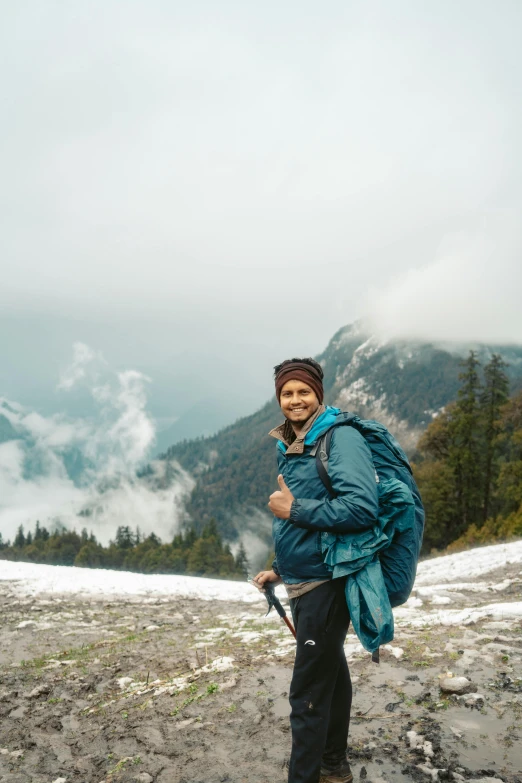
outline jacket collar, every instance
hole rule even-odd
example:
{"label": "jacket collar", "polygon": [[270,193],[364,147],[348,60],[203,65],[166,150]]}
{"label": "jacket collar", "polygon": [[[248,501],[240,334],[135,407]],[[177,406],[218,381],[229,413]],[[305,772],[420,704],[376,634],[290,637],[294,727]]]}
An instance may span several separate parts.
{"label": "jacket collar", "polygon": [[334,407],[321,405],[315,413],[307,422],[297,438],[290,445],[284,438],[284,423],[269,431],[269,435],[275,438],[280,442],[278,444],[280,449],[287,454],[302,454],[306,445],[310,445],[327,429],[334,424],[340,409]]}

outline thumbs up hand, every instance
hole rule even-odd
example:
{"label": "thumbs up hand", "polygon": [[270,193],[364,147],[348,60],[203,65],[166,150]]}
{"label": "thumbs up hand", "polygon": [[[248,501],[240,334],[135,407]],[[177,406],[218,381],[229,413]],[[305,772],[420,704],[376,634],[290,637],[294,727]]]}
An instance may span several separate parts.
{"label": "thumbs up hand", "polygon": [[280,489],[276,491],[270,496],[268,505],[273,514],[280,519],[288,519],[290,516],[291,507],[294,500],[292,493],[285,483],[283,476],[280,474],[278,477],[278,482]]}

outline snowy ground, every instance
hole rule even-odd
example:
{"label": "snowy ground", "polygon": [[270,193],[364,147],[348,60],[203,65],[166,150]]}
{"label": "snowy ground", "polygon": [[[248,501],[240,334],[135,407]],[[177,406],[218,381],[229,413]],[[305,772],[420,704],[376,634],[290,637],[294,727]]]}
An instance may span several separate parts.
{"label": "snowy ground", "polygon": [[[287,694],[295,641],[274,612],[266,618],[264,598],[247,583],[0,562],[0,781],[50,783],[60,778],[81,783],[136,781],[146,783],[284,782],[289,747]],[[421,562],[416,585],[408,604],[395,610],[396,639],[383,650],[381,666],[373,665],[353,634],[349,634],[345,647],[355,685],[351,745],[355,775],[371,781],[496,779],[509,783],[522,783],[522,541]],[[461,694],[443,690],[445,677]]]}

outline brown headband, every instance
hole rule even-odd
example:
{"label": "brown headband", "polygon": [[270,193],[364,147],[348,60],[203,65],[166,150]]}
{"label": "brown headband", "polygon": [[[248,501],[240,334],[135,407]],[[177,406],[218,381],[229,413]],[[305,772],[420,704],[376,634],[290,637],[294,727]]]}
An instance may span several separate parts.
{"label": "brown headband", "polygon": [[320,403],[322,403],[324,398],[324,393],[322,379],[318,371],[310,365],[299,362],[294,362],[285,365],[280,371],[275,379],[275,384],[276,396],[279,402],[282,389],[286,382],[293,380],[298,380],[310,386],[315,393]]}

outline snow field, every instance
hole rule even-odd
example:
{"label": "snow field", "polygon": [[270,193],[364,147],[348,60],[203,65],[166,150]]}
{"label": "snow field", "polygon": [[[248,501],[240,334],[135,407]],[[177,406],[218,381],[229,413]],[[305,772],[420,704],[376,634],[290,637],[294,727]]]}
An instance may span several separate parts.
{"label": "snow field", "polygon": [[[238,620],[237,614],[220,614],[215,628],[208,628],[197,638],[196,647],[211,653],[217,642],[229,636],[244,644],[262,647],[264,655],[284,656],[294,645],[294,639],[273,610],[269,617],[264,617],[265,597],[246,582],[171,575],[150,575],[104,570],[0,561],[0,581],[8,582],[11,591],[21,597],[37,599],[43,610],[36,620],[21,621],[19,629],[30,626],[35,630],[44,630],[64,620],[68,623],[64,633],[88,633],[98,621],[85,616],[76,618],[45,611],[46,600],[54,604],[73,595],[92,606],[102,600],[125,597],[131,603],[171,602],[174,597],[251,604],[254,611],[242,614]],[[486,577],[489,572],[522,563],[522,540],[511,543],[486,547],[424,561],[419,564],[417,580],[412,595],[406,604],[394,610],[397,637],[403,630],[439,626],[465,626],[486,619],[508,628],[522,621],[522,602],[509,600],[510,587],[522,581],[519,577],[489,582]],[[355,636],[349,634],[346,645],[347,657],[362,654],[362,648]],[[134,629],[130,622],[104,629],[107,636]],[[493,594],[494,602],[476,606],[475,595]],[[390,646],[390,653],[400,658],[402,648]],[[285,597],[284,587],[280,586],[277,591],[281,598]]]}

